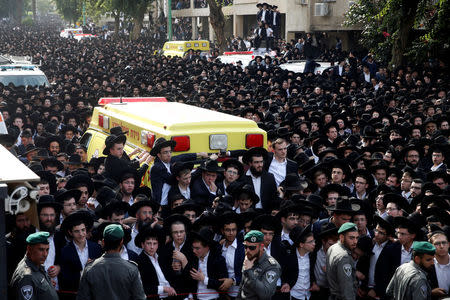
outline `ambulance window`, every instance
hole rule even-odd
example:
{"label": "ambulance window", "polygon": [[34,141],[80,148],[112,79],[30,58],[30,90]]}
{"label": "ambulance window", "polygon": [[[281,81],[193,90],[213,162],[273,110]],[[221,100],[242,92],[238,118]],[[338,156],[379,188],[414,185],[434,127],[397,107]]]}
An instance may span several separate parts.
{"label": "ambulance window", "polygon": [[82,145],[86,147],[87,149],[89,146],[89,144],[92,137],[92,134],[90,133],[85,133],[82,137],[80,141],[80,145]]}

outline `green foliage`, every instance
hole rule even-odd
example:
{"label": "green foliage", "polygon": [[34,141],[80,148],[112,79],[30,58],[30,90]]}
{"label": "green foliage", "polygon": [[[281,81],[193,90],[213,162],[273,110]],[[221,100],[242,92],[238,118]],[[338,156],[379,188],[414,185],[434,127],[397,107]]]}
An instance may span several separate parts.
{"label": "green foliage", "polygon": [[65,20],[70,22],[71,23],[77,23],[75,22],[81,19],[82,11],[83,0],[55,0],[55,3],[59,12],[63,17]]}
{"label": "green foliage", "polygon": [[[442,48],[447,48],[450,43],[450,36],[446,33],[450,31],[449,12],[449,0],[356,0],[354,5],[352,5],[346,15],[345,26],[357,26],[363,29],[359,43],[378,55],[376,57],[386,63],[392,60],[393,48],[405,45],[405,49],[398,49],[405,57],[418,63],[426,59],[429,53],[435,56],[442,55]],[[413,27],[408,29],[406,33],[411,33],[410,36],[405,37],[405,28],[401,26],[405,21],[405,17],[414,16]],[[406,39],[406,43],[399,43],[399,39]]]}
{"label": "green foliage", "polygon": [[22,23],[23,25],[27,25],[29,26],[33,25],[33,20],[32,16],[26,16],[26,17],[22,19]]}

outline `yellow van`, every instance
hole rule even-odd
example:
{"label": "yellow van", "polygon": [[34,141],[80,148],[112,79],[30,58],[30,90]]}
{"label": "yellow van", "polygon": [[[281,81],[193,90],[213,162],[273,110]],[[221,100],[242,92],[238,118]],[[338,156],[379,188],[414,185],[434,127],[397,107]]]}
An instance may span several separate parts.
{"label": "yellow van", "polygon": [[202,52],[200,56],[208,54],[210,47],[209,41],[205,40],[194,40],[190,41],[169,41],[164,44],[162,54],[166,56],[170,56],[175,57],[173,56],[183,57],[191,48],[195,51],[199,50]]}
{"label": "yellow van", "polygon": [[[176,141],[176,145],[173,151],[173,155],[185,153],[196,153],[200,152],[215,153],[223,151],[246,149],[253,147],[263,147],[267,149],[267,135],[265,131],[259,128],[254,121],[231,115],[176,102],[169,102],[164,98],[153,98],[124,98],[120,102],[118,98],[103,98],[99,100],[100,106],[94,108],[90,125],[80,141],[87,149],[89,158],[102,156],[106,138],[110,133],[112,127],[121,126],[123,131],[127,131],[127,142],[124,149],[128,154],[137,147],[150,151],[156,139],[160,137]],[[145,182],[148,183],[148,178],[144,178]]]}

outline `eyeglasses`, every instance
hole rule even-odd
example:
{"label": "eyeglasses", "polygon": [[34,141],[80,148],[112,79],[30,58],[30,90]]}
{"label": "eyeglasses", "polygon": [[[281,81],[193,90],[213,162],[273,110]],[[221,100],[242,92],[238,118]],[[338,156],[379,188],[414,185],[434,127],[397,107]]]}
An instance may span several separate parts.
{"label": "eyeglasses", "polygon": [[376,229],[375,228],[374,232],[379,234],[380,235],[384,235],[382,236],[386,235],[386,233],[378,230]]}
{"label": "eyeglasses", "polygon": [[227,170],[226,172],[231,175],[238,175],[238,172],[230,170]]}
{"label": "eyeglasses", "polygon": [[250,245],[244,245],[244,248],[247,249],[252,250],[250,251],[256,250],[257,246],[253,245],[249,246]]}

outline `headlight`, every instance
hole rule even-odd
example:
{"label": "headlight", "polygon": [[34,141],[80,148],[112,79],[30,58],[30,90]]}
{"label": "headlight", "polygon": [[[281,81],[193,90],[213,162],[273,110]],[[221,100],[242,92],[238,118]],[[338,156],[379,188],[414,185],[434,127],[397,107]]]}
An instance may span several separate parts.
{"label": "headlight", "polygon": [[216,134],[214,135],[210,135],[209,140],[209,145],[211,150],[223,150],[227,149],[228,144],[227,139],[227,135],[225,134]]}

